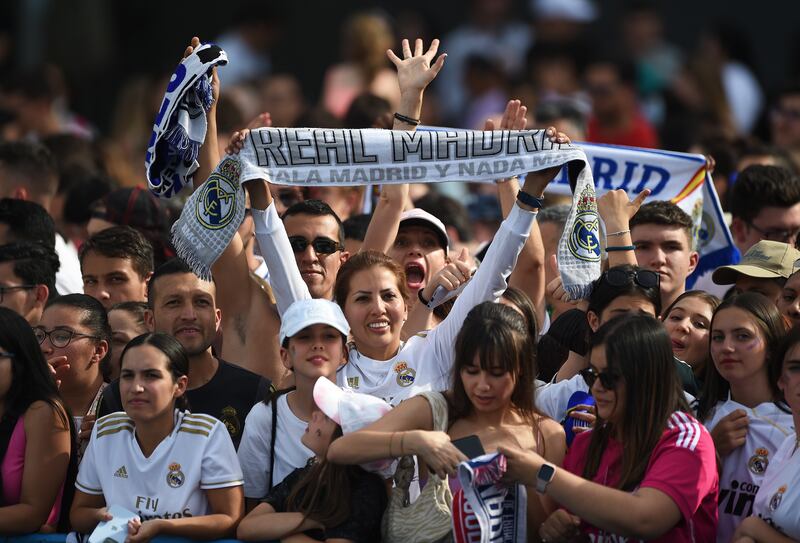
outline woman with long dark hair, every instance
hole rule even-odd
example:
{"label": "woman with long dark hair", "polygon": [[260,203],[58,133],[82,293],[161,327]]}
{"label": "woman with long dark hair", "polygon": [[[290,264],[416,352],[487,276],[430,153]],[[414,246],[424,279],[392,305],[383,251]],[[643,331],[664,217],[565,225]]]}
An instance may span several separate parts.
{"label": "woman with long dark hair", "polygon": [[699,290],[683,292],[667,309],[664,313],[663,323],[670,336],[675,357],[691,366],[694,374],[697,379],[703,380],[708,362],[709,356],[710,324],[713,313],[720,304],[720,300],[715,296]]}
{"label": "woman with long dark hair", "polygon": [[703,391],[699,399],[698,417],[710,431],[721,460],[718,541],[729,542],[738,524],[750,514],[750,508],[767,467],[785,438],[793,433],[793,419],[789,409],[782,401],[782,395],[778,385],[782,360],[772,354],[788,330],[785,321],[773,302],[760,294],[751,292],[738,295],[723,302],[714,313],[711,325],[710,355],[713,363],[708,365]]}
{"label": "woman with long dark hair", "polygon": [[800,453],[798,453],[798,428],[800,428],[800,328],[794,327],[783,339],[775,352],[775,358],[783,363],[778,383],[786,402],[792,413],[795,431],[785,439],[767,467],[753,503],[752,514],[739,525],[731,541],[735,543],[790,543],[800,541]]}
{"label": "woman with long dark hair", "polygon": [[185,395],[188,379],[188,357],[182,345],[172,336],[160,333],[149,333],[137,337],[128,343],[121,357],[120,394],[125,411],[110,414],[97,420],[76,481],[76,493],[70,516],[75,530],[89,534],[100,522],[112,519],[106,505],[117,505],[137,513],[139,518],[128,522],[128,535],[139,541],[146,541],[162,534],[195,539],[220,539],[231,535],[243,512],[242,474],[230,436],[224,424],[211,416],[187,412]]}
{"label": "woman with long dark hair", "polygon": [[0,535],[12,535],[40,531],[65,531],[68,526],[66,514],[60,515],[64,509],[68,511],[72,490],[70,476],[74,480],[75,463],[71,461],[72,438],[69,416],[59,397],[51,372],[27,321],[11,310],[0,306],[0,459],[0,488],[2,499],[0,510]]}
{"label": "woman with long dark hair", "polygon": [[[431,473],[442,479],[454,475],[457,465],[466,457],[451,444],[451,440],[476,435],[485,451],[490,452],[504,446],[512,446],[541,453],[551,462],[559,465],[565,450],[564,428],[535,410],[533,383],[535,376],[535,338],[531,337],[524,319],[514,308],[491,302],[484,302],[473,308],[467,316],[455,343],[455,364],[449,393],[427,392],[405,401],[371,426],[335,441],[329,449],[328,458],[335,462],[352,464],[382,459],[391,451],[394,456],[417,455]],[[545,504],[533,498],[528,501],[528,527],[535,531],[548,512]],[[445,431],[435,431],[435,410],[442,403],[446,411]]]}
{"label": "woman with long dark hair", "polygon": [[521,482],[561,504],[565,508],[551,514],[538,533],[545,541],[570,541],[582,533],[597,540],[631,538],[668,542],[713,541],[715,537],[718,481],[713,443],[709,434],[689,413],[675,368],[669,335],[659,321],[648,315],[624,315],[603,324],[592,337],[588,375],[597,408],[597,421],[593,430],[577,435],[564,460],[563,468],[556,467],[534,452],[503,447],[501,451],[508,457],[508,480]]}

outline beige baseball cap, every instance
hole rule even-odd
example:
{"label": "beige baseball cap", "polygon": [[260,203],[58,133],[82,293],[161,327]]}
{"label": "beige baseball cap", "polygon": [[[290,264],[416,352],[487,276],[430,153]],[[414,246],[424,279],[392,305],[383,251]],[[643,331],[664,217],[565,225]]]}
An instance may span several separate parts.
{"label": "beige baseball cap", "polygon": [[722,285],[734,284],[739,274],[755,278],[788,278],[793,272],[794,264],[800,257],[800,251],[788,244],[774,241],[762,240],[753,246],[747,251],[739,264],[721,267],[714,271],[712,279],[715,284]]}

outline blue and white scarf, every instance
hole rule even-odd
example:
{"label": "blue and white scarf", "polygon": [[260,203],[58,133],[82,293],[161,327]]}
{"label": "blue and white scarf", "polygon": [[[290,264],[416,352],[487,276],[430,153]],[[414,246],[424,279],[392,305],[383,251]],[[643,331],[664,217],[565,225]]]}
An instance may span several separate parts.
{"label": "blue and white scarf", "polygon": [[151,191],[158,196],[169,198],[180,192],[184,185],[190,183],[192,174],[199,166],[197,159],[199,149],[205,139],[207,127],[207,113],[213,102],[210,74],[213,67],[227,64],[226,52],[214,44],[203,44],[177,66],[169,82],[155,121],[147,149],[145,163],[147,180]]}

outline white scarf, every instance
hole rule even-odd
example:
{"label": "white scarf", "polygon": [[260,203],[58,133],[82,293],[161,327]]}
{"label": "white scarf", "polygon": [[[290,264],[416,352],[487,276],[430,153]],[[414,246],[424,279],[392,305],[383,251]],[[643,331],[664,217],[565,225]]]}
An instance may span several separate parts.
{"label": "white scarf", "polygon": [[[459,130],[439,132],[414,132],[367,129],[360,130],[263,128],[252,131],[238,157],[240,164],[240,182],[262,178],[278,184],[308,186],[320,185],[349,186],[373,183],[429,183],[459,181],[486,181],[569,164],[571,185],[575,187],[569,222],[559,248],[560,267],[565,289],[575,298],[588,294],[592,282],[600,275],[600,251],[598,241],[598,221],[594,199],[594,185],[584,152],[576,146],[550,142],[544,130],[509,131],[481,131]],[[219,222],[232,227],[210,227],[198,218],[209,211],[206,198],[196,198],[187,204],[173,231],[179,254],[186,254],[206,272],[228,243],[240,223],[225,216],[218,217]],[[226,212],[231,213],[245,202],[227,191],[218,197],[236,203]],[[217,193],[221,186],[213,174],[209,179]]]}

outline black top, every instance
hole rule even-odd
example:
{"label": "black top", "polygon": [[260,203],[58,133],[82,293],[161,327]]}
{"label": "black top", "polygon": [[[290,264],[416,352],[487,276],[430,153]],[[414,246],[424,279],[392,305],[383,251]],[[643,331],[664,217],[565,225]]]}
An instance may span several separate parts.
{"label": "black top", "polygon": [[[387,503],[387,492],[383,481],[378,475],[369,473],[357,466],[351,466],[349,471],[351,488],[349,518],[340,525],[322,530],[312,530],[305,532],[311,538],[322,541],[337,538],[352,540],[357,543],[373,543],[381,540],[381,522]],[[297,468],[280,483],[273,488],[262,501],[271,505],[276,512],[286,512],[288,498],[293,488],[312,466]]]}
{"label": "black top", "polygon": [[[210,415],[224,423],[229,432],[234,445],[237,449],[243,432],[246,417],[253,405],[265,398],[271,388],[270,381],[259,375],[240,367],[218,359],[218,370],[209,382],[199,388],[186,390],[190,412]],[[118,380],[113,382],[104,390],[98,417],[124,410],[121,401]]]}

